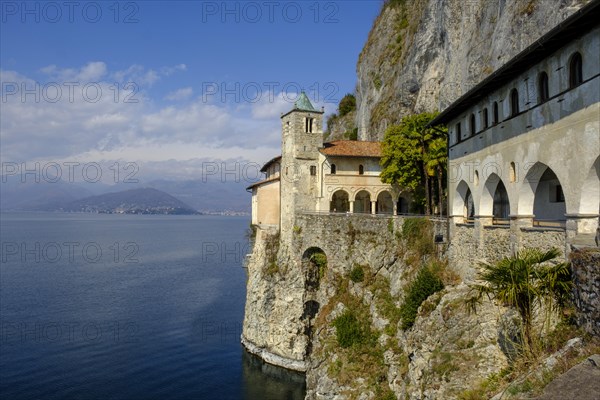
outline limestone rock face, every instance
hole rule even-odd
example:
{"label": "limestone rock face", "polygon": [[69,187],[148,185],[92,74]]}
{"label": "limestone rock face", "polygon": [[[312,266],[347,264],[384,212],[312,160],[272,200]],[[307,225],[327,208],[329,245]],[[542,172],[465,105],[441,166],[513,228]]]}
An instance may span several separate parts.
{"label": "limestone rock face", "polygon": [[600,336],[600,249],[587,248],[589,249],[576,250],[571,253],[570,257],[575,285],[574,286],[574,296],[577,312],[578,323],[589,333],[593,335]]}
{"label": "limestone rock face", "polygon": [[248,270],[247,291],[242,337],[242,343],[248,351],[260,357],[268,363],[297,371],[306,371],[306,354],[308,343],[308,337],[304,335],[305,323],[302,319],[304,299],[304,277],[300,268],[292,268],[280,261],[285,255],[279,256],[280,251],[278,233],[258,229],[253,252],[246,265]]}
{"label": "limestone rock face", "polygon": [[[468,287],[463,284],[449,288],[443,293],[436,308],[427,316],[417,319],[413,328],[404,334],[400,333],[399,344],[408,355],[409,363],[403,391],[395,394],[402,394],[413,400],[430,399],[452,399],[478,381],[483,379],[507,366],[507,360],[498,345],[498,307],[490,303],[484,303],[475,314],[470,314],[465,310],[464,301],[468,296]],[[437,301],[435,295],[426,302]]]}
{"label": "limestone rock face", "polygon": [[357,106],[356,123],[359,129],[358,136],[360,140],[382,140],[386,127],[399,121],[404,115],[427,111],[442,110],[452,102],[589,1],[583,0],[452,0],[415,0],[408,2],[395,1],[384,7],[374,24],[357,63]]}
{"label": "limestone rock face", "polygon": [[325,134],[325,138],[324,139],[326,142],[338,140],[348,140],[353,138],[350,135],[356,127],[356,111],[352,111],[347,114],[341,117],[334,118],[334,120],[330,123],[328,120],[328,128],[329,132]]}
{"label": "limestone rock face", "polygon": [[[402,237],[403,217],[387,218],[365,215],[306,215],[297,215],[291,240],[282,240],[277,233],[258,229],[254,250],[248,264],[247,298],[242,342],[247,349],[263,358],[266,362],[294,370],[306,371],[307,385],[307,399],[332,399],[375,398],[377,387],[400,398],[421,399],[453,399],[474,382],[506,367],[506,358],[498,345],[498,322],[502,311],[490,303],[484,303],[475,314],[468,314],[464,302],[468,295],[468,287],[458,280],[427,299],[421,306],[414,326],[406,331],[399,330],[399,322],[391,323],[389,308],[400,306],[406,286],[414,279],[419,268],[428,264],[427,258],[416,258]],[[363,355],[363,349],[353,356],[337,344],[334,320],[349,310],[359,312],[363,326],[367,325],[376,337],[371,355]],[[312,273],[306,259],[307,252],[317,248],[327,256],[327,267]],[[352,281],[350,273],[359,264],[364,270],[364,281]],[[447,231],[446,223],[435,222],[430,235]],[[443,245],[436,250],[443,259],[444,249]]]}
{"label": "limestone rock face", "polygon": [[[416,400],[435,399],[456,399],[459,393],[471,388],[477,382],[507,366],[507,360],[497,343],[498,339],[498,307],[490,303],[483,304],[476,314],[468,314],[464,307],[464,300],[467,296],[468,288],[465,284],[446,288],[425,302],[437,305],[428,315],[421,309],[414,327],[405,332],[401,331],[392,339],[397,345],[387,349],[384,354],[384,362],[387,372],[385,381],[381,383],[381,387],[389,387],[396,398]],[[326,399],[373,398],[372,393],[362,393],[359,384],[352,388],[337,384],[329,374],[332,365],[336,363],[338,355],[334,354],[331,358],[313,358],[307,373],[307,399],[322,400]],[[335,329],[327,327],[315,335],[314,351],[318,355],[325,342],[335,336]],[[365,302],[371,302],[369,294],[363,293]],[[332,321],[339,311],[327,319]],[[387,340],[384,333],[380,339]]]}

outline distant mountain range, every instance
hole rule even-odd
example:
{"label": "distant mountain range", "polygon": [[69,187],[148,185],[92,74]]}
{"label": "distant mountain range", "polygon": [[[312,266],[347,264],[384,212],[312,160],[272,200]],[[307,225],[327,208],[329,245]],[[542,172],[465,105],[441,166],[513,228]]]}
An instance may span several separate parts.
{"label": "distant mountain range", "polygon": [[165,192],[151,188],[141,188],[93,196],[69,202],[57,207],[56,211],[77,212],[109,213],[132,214],[195,214],[199,213],[188,205]]}
{"label": "distant mountain range", "polygon": [[[250,195],[244,189],[251,183],[230,181],[226,182],[194,180],[180,181],[158,180],[136,183],[121,183],[113,185],[108,185],[100,183],[71,183],[60,180],[49,182],[42,180],[37,182],[32,179],[23,182],[20,176],[2,176],[0,184],[0,210],[5,211],[40,211],[79,210],[86,205],[80,201],[92,199],[87,206],[94,207],[103,204],[115,208],[119,206],[118,202],[125,200],[132,210],[134,205],[160,206],[165,199],[161,196],[151,195],[149,191],[145,193],[158,202],[152,204],[146,203],[136,194],[133,190],[152,189],[170,196],[180,203],[170,202],[170,207],[176,205],[202,213],[235,214],[248,214],[251,207]],[[105,198],[100,195],[130,192],[122,198]]]}

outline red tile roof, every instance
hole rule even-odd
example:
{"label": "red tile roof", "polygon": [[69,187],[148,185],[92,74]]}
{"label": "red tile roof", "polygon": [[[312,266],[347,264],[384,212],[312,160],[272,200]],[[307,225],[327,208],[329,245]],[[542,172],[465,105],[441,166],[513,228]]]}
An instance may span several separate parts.
{"label": "red tile roof", "polygon": [[361,141],[342,140],[338,141],[333,141],[324,144],[324,148],[320,150],[322,154],[330,156],[361,157],[373,157],[380,158],[382,155],[381,146],[381,142]]}

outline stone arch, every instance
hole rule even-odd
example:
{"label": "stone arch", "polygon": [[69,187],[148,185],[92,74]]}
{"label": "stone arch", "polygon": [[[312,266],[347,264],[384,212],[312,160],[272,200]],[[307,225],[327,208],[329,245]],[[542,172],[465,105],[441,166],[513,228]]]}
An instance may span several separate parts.
{"label": "stone arch", "polygon": [[355,195],[354,200],[354,213],[371,213],[371,196],[370,192],[364,189],[358,191]]}
{"label": "stone arch", "polygon": [[501,179],[496,187],[493,198],[493,217],[498,220],[503,220],[507,222],[510,214],[510,203],[507,191]]}
{"label": "stone arch", "polygon": [[332,193],[330,201],[330,212],[349,212],[349,195],[347,191],[343,189],[338,189]]}
{"label": "stone arch", "polygon": [[393,214],[394,208],[393,202],[393,198],[391,194],[388,190],[383,190],[377,195],[376,214]]}
{"label": "stone arch", "polygon": [[313,292],[319,289],[321,276],[323,275],[327,266],[327,258],[325,253],[320,247],[310,247],[303,253],[302,260],[302,268],[305,278],[304,286],[306,291]]}
{"label": "stone arch", "polygon": [[[472,192],[469,186],[466,181],[462,180],[457,186],[452,207],[452,214],[456,216],[467,218],[469,217],[469,213],[467,212],[468,206],[468,200],[470,196],[472,205],[473,205],[472,196]],[[473,216],[474,214],[474,207],[472,207]]]}
{"label": "stone arch", "polygon": [[579,214],[600,214],[600,156],[598,156],[588,172],[588,173],[582,186],[580,199],[579,210]]}
{"label": "stone arch", "polygon": [[537,162],[529,169],[521,186],[519,193],[518,209],[519,215],[534,215],[535,219],[540,220],[565,220],[566,208],[566,202],[560,181],[553,170],[544,163]]}
{"label": "stone arch", "polygon": [[506,188],[501,178],[495,173],[491,173],[487,179],[482,191],[479,207],[479,215],[486,216],[492,216],[498,219],[508,219],[510,212],[510,204]]}

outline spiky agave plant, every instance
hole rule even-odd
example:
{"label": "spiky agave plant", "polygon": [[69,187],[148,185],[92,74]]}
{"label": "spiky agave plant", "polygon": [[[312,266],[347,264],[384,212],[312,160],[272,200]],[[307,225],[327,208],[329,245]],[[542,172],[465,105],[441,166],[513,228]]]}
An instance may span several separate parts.
{"label": "spiky agave plant", "polygon": [[478,279],[483,282],[470,285],[472,296],[466,301],[470,310],[475,312],[477,306],[484,295],[491,300],[495,300],[506,306],[514,307],[519,314],[522,322],[525,349],[531,351],[533,342],[532,331],[532,319],[536,308],[544,306],[548,311],[556,311],[563,307],[569,298],[572,285],[570,264],[565,262],[561,263],[554,261],[560,254],[559,250],[554,248],[545,252],[534,248],[530,248],[522,251],[513,256],[504,258],[494,264],[482,263],[482,270],[478,275]]}

